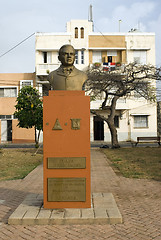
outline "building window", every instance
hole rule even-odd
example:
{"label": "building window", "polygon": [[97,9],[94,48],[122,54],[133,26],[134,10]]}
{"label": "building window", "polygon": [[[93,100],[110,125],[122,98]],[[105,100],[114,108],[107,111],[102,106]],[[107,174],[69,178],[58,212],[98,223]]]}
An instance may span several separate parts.
{"label": "building window", "polygon": [[78,50],[76,50],[75,53],[75,64],[79,64],[78,55]]}
{"label": "building window", "polygon": [[33,80],[21,80],[20,83],[20,90],[22,87],[29,86],[33,87]]}
{"label": "building window", "polygon": [[92,62],[95,63],[102,63],[102,53],[99,51],[93,51],[92,56]]}
{"label": "building window", "polygon": [[12,88],[8,87],[6,88],[0,88],[0,97],[17,97],[17,87],[10,87]]}
{"label": "building window", "polygon": [[84,28],[82,26],[80,30],[81,30],[81,38],[84,38]]}
{"label": "building window", "polygon": [[4,120],[5,119],[13,119],[14,117],[14,115],[0,115],[0,119]]}
{"label": "building window", "polygon": [[75,31],[75,38],[78,38],[78,28],[76,26]]}
{"label": "building window", "polygon": [[115,50],[108,50],[107,52],[107,56],[117,56],[117,51]]}
{"label": "building window", "polygon": [[82,49],[81,54],[81,64],[84,64],[84,51]]}
{"label": "building window", "polygon": [[47,52],[43,52],[43,63],[47,63]]}
{"label": "building window", "polygon": [[139,51],[135,50],[134,52],[133,50],[133,54],[134,62],[138,64],[146,64],[147,62],[147,52],[145,51]]}
{"label": "building window", "polygon": [[134,116],[134,127],[137,128],[147,128],[148,126],[148,116],[147,115],[141,116],[143,115],[136,115],[138,116]]}
{"label": "building window", "polygon": [[114,124],[116,128],[119,128],[119,116],[115,116],[114,119]]}
{"label": "building window", "polygon": [[53,52],[43,52],[43,63],[51,63],[52,53]]}
{"label": "building window", "polygon": [[139,64],[140,64],[140,57],[134,57],[134,63]]}

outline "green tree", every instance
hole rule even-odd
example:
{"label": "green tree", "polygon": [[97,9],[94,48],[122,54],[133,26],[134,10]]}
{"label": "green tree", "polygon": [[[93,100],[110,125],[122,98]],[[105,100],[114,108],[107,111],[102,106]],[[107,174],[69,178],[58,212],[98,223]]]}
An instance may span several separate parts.
{"label": "green tree", "polygon": [[[16,110],[14,114],[16,118],[18,118],[19,123],[18,124],[19,127],[24,128],[30,128],[34,127],[35,129],[35,143],[37,144],[39,143],[40,131],[43,130],[43,110],[42,101],[38,92],[36,89],[30,86],[24,86],[20,91],[17,98],[17,103],[15,106]],[[38,131],[38,135],[37,137],[36,130],[40,130]]]}

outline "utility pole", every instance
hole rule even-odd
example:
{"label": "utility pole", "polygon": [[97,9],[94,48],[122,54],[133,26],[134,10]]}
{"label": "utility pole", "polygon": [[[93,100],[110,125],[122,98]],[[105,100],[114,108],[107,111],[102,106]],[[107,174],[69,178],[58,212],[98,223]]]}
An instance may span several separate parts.
{"label": "utility pole", "polygon": [[119,33],[120,31],[120,25],[122,21],[123,20],[119,20]]}

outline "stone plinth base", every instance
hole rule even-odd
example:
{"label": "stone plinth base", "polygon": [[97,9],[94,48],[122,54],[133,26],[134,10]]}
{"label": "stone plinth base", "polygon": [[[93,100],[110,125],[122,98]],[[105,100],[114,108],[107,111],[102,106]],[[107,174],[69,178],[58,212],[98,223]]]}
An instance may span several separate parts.
{"label": "stone plinth base", "polygon": [[43,209],[43,194],[29,194],[25,199],[19,206],[11,215],[8,220],[8,224],[15,225],[54,225],[77,224],[113,224],[122,223],[122,217],[116,203],[112,193],[93,193],[91,200],[91,208],[80,208],[82,209],[77,208],[73,209],[69,208],[61,209]]}

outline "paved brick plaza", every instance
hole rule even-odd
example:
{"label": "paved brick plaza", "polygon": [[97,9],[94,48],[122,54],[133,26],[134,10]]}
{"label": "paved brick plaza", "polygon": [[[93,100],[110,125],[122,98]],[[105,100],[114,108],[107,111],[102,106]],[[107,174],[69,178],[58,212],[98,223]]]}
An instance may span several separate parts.
{"label": "paved brick plaza", "polygon": [[19,205],[29,193],[42,193],[42,166],[38,167],[23,180],[16,180],[0,182],[0,239],[6,240],[10,239],[21,240],[31,239],[42,240],[46,239],[57,240],[57,239],[64,240],[75,240],[79,239],[84,240],[102,239],[119,240],[133,239],[142,240],[148,240],[152,239],[161,240],[161,182],[135,179],[129,179],[116,175],[109,165],[105,156],[97,149],[91,149],[92,167],[92,192],[111,192],[114,196],[120,211],[123,217],[124,224],[108,225],[62,225],[29,226],[9,225],[7,223],[8,218],[11,214]]}

